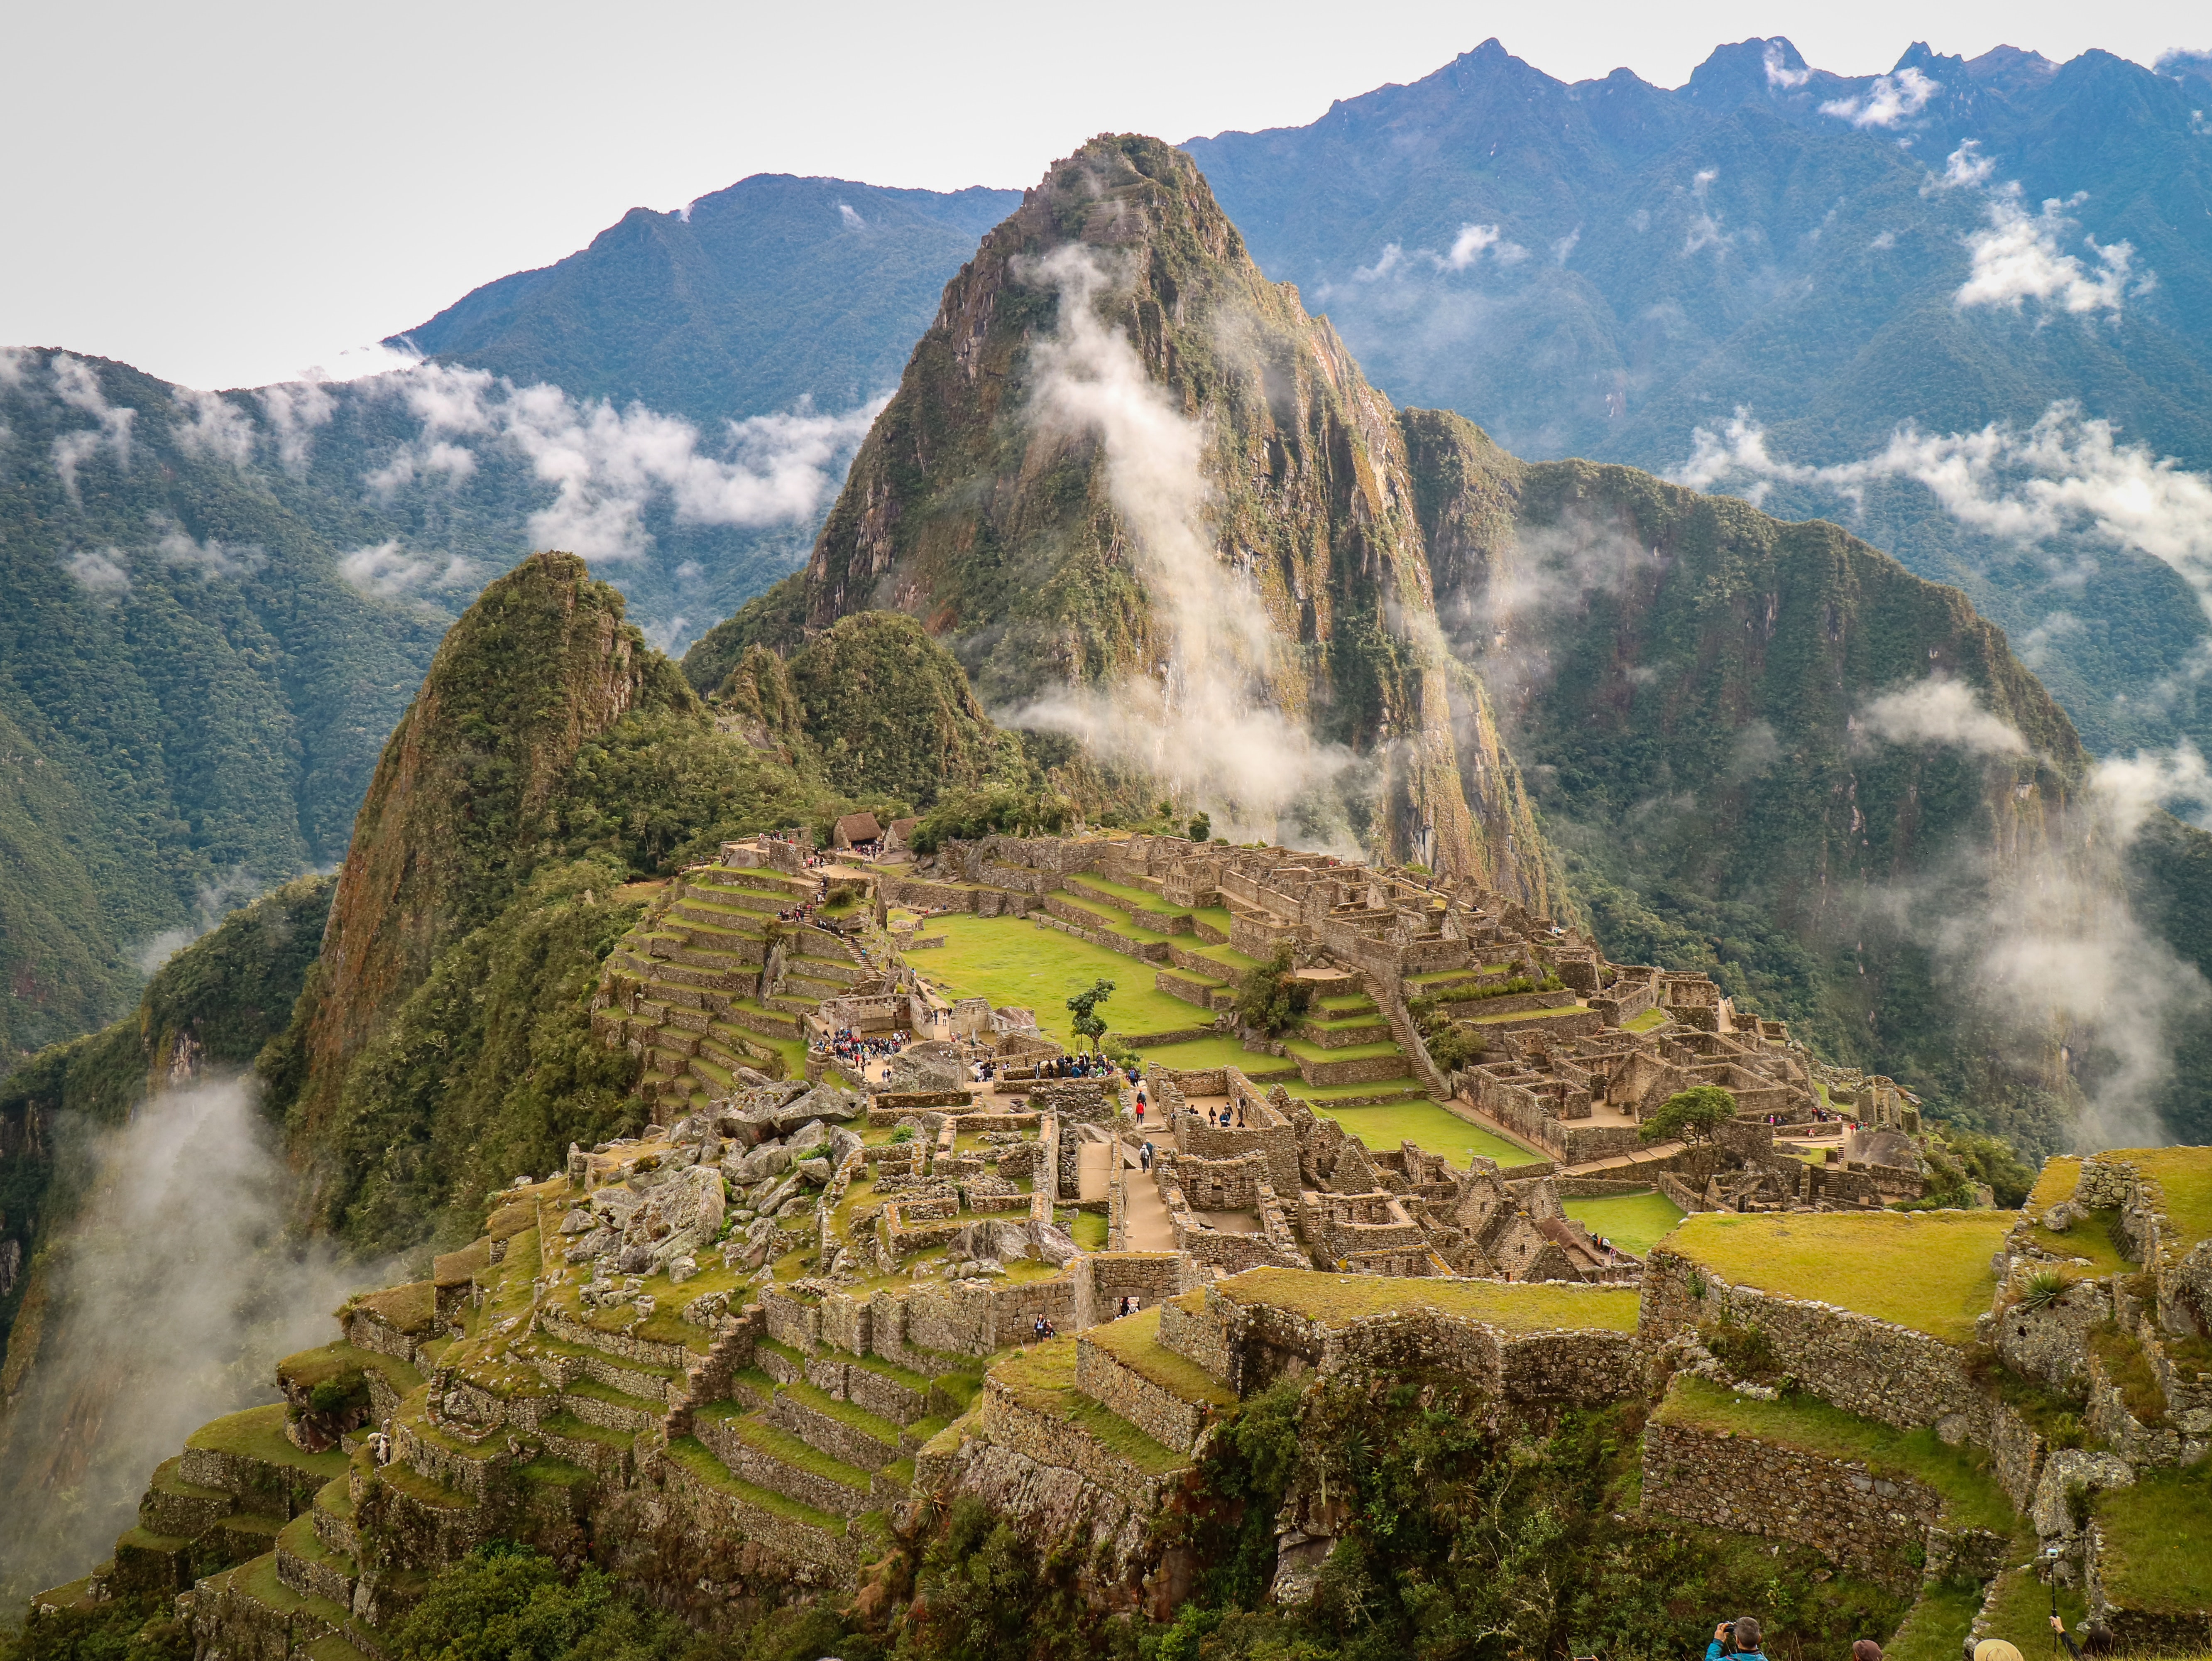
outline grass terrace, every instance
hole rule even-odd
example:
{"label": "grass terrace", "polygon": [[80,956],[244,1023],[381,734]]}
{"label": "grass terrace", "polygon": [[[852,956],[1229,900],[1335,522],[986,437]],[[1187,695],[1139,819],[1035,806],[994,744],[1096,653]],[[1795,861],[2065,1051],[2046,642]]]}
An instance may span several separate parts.
{"label": "grass terrace", "polygon": [[2039,1226],[2033,1230],[2033,1239],[2044,1250],[2061,1258],[2080,1257],[2088,1259],[2094,1266],[2090,1273],[2100,1276],[2128,1272],[2134,1267],[2123,1254],[2119,1210],[2116,1208],[2094,1211],[2061,1234]]}
{"label": "grass terrace", "polygon": [[281,1402],[250,1409],[220,1418],[201,1427],[186,1439],[186,1446],[257,1459],[271,1465],[295,1468],[312,1474],[326,1482],[346,1473],[347,1457],[337,1451],[309,1454],[293,1444],[285,1433],[286,1409]]}
{"label": "grass terrace", "polygon": [[1295,1090],[1291,1092],[1365,1142],[1371,1152],[1395,1150],[1401,1141],[1412,1141],[1428,1153],[1440,1154],[1456,1165],[1465,1165],[1469,1152],[1494,1159],[1502,1167],[1538,1163],[1542,1157],[1460,1117],[1432,1101],[1389,1103],[1366,1106],[1340,1106]]}
{"label": "grass terrace", "polygon": [[1235,1407],[1238,1396],[1194,1361],[1164,1348],[1157,1341],[1161,1307],[1157,1305],[1135,1315],[1088,1329],[1083,1335],[1154,1385],[1182,1400],[1221,1408]]}
{"label": "grass terrace", "polygon": [[2185,1614],[2212,1608],[2212,1551],[2206,1550],[2206,1518],[2212,1514],[2212,1461],[2200,1460],[2196,1465],[2175,1469],[2142,1472],[2135,1486],[2106,1490],[2096,1498],[2095,1513],[2105,1543],[2103,1567],[2106,1585],[2115,1602],[2157,1613]]}
{"label": "grass terrace", "polygon": [[1213,1283],[1218,1291],[1242,1304],[1271,1305],[1322,1322],[1343,1323],[1376,1314],[1424,1308],[1480,1321],[1509,1331],[1526,1333],[1571,1328],[1632,1332],[1637,1327],[1638,1295],[1635,1289],[1577,1287],[1561,1283],[1527,1283],[1334,1275],[1316,1271],[1262,1267]]}
{"label": "grass terrace", "polygon": [[1010,1390],[1022,1408],[1062,1421],[1085,1432],[1096,1441],[1149,1475],[1164,1475],[1188,1467],[1191,1462],[1075,1389],[1077,1340],[1066,1335],[1018,1353],[992,1368],[992,1378]]}
{"label": "grass terrace", "polygon": [[1646,1010],[1622,1025],[1623,1030],[1639,1034],[1649,1032],[1666,1025],[1670,1019],[1663,1008],[1654,1007]]}
{"label": "grass terrace", "polygon": [[2157,1180],[2163,1188],[2168,1216],[2185,1244],[2212,1238],[2212,1147],[2171,1147],[2128,1153],[2124,1157],[2145,1176]]}
{"label": "grass terrace", "polygon": [[[981,996],[996,1007],[1012,1006],[1033,1008],[1042,1031],[1073,1049],[1076,1043],[1065,1001],[1101,977],[1115,981],[1117,989],[1100,1011],[1112,1030],[1121,1032],[1179,1031],[1203,1024],[1207,1018],[1193,1006],[1154,989],[1152,982],[1157,966],[1022,919],[952,913],[932,921],[945,937],[945,946],[915,955],[915,965],[929,983],[950,997]],[[1221,1065],[1218,1062],[1171,1065]]]}
{"label": "grass terrace", "polygon": [[1684,1213],[1663,1195],[1655,1192],[1613,1197],[1565,1200],[1562,1206],[1567,1215],[1595,1234],[1607,1238],[1617,1245],[1641,1257],[1681,1222]]}
{"label": "grass terrace", "polygon": [[1795,1299],[1827,1302],[1961,1346],[1973,1342],[1975,1318],[1988,1307],[1995,1287],[1990,1263],[2016,1214],[2000,1211],[1898,1213],[1879,1211],[1852,1214],[1703,1214],[1685,1219],[1668,1240],[1668,1248],[1730,1282]]}
{"label": "grass terrace", "polygon": [[2031,1213],[2039,1213],[2071,1197],[2078,1185],[2082,1161],[2079,1156],[2060,1155],[2046,1159],[2024,1208]]}
{"label": "grass terrace", "polygon": [[1949,1447],[1929,1427],[1911,1433],[1852,1415],[1808,1396],[1795,1396],[1774,1402],[1742,1398],[1703,1378],[1679,1374],[1655,1416],[1658,1422],[1711,1433],[1742,1435],[1767,1443],[1864,1463],[1881,1472],[1916,1481],[1942,1496],[1952,1526],[1983,1528],[2009,1536],[2020,1521],[1994,1475],[1989,1454],[1969,1445]]}

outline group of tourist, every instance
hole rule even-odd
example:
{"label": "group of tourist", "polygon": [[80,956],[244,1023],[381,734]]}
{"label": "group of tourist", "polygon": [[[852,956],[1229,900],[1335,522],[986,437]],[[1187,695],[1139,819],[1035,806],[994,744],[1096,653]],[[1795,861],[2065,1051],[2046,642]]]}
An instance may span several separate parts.
{"label": "group of tourist", "polygon": [[902,1050],[909,1037],[902,1029],[877,1037],[867,1037],[849,1027],[836,1029],[825,1042],[815,1047],[817,1053],[851,1067],[864,1067],[868,1062],[884,1059]]}
{"label": "group of tourist", "polygon": [[[1747,1615],[1718,1625],[1705,1653],[1705,1661],[1765,1661],[1761,1626],[1756,1618]],[[2063,1619],[2055,1613],[2049,1617],[2056,1644],[2062,1644],[2072,1661],[2084,1661],[2085,1657],[2107,1655],[2114,1646],[2109,1629],[2085,1623],[2080,1642],[2066,1630]],[[2017,1646],[2003,1640],[1978,1639],[1970,1634],[1963,1641],[1963,1661],[2024,1661]],[[1861,1638],[1851,1646],[1851,1661],[1886,1661],[1885,1652],[1876,1640]]]}
{"label": "group of tourist", "polygon": [[1032,1324],[1035,1342],[1041,1343],[1057,1336],[1056,1323],[1045,1316],[1039,1315]]}
{"label": "group of tourist", "polygon": [[1223,1104],[1218,1108],[1209,1104],[1206,1110],[1206,1122],[1210,1127],[1225,1129],[1233,1128],[1241,1129],[1249,1128],[1243,1104],[1239,1103],[1232,1109],[1229,1104]]}

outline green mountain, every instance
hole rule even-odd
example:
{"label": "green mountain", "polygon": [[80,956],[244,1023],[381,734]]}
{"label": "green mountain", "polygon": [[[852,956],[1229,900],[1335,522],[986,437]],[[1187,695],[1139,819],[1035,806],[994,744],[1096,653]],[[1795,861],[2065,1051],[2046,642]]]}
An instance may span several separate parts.
{"label": "green mountain", "polygon": [[[985,703],[1023,727],[1079,739],[1106,773],[1091,811],[1151,803],[1158,791],[1212,812],[1218,827],[1425,860],[1547,907],[1556,889],[1510,759],[1501,756],[1480,683],[1455,673],[1437,640],[1401,435],[1334,334],[1260,275],[1188,160],[1149,139],[1094,142],[1048,175],[957,277],[854,464],[805,570],[696,649],[718,661],[742,634],[775,641],[876,608],[907,611],[953,646]],[[1216,532],[1236,562],[1217,562]]]}
{"label": "green mountain", "polygon": [[679,646],[800,563],[871,411],[980,229],[1018,199],[1012,192],[886,192],[844,181],[758,177],[699,201],[686,218],[635,212],[567,262],[489,285],[412,332],[435,361],[413,374],[213,394],[173,386],[124,366],[45,350],[0,355],[0,1067],[120,1014],[160,957],[256,890],[340,860],[372,769],[449,621],[487,580],[537,547],[579,547],[624,589],[655,640]]}
{"label": "green mountain", "polygon": [[168,386],[122,366],[43,352],[11,354],[0,380],[0,1069],[46,1043],[102,1025],[126,1008],[158,960],[249,894],[340,858],[378,750],[419,678],[441,628],[434,620],[348,585],[332,539],[283,479],[260,476],[211,451]]}
{"label": "green mountain", "polygon": [[927,326],[946,277],[970,255],[980,235],[1018,204],[1020,192],[975,187],[951,193],[883,188],[848,180],[759,174],[700,198],[674,214],[634,209],[577,253],[547,267],[489,283],[389,343],[526,385],[550,382],[576,398],[641,403],[715,433],[724,422],[790,409],[807,400],[824,410],[851,408],[893,384],[915,339]]}
{"label": "green mountain", "polygon": [[[1680,470],[1741,411],[1765,446],[1747,465],[1706,465],[1698,482],[1747,493],[1781,516],[1838,518],[1924,576],[1956,585],[2033,654],[2094,750],[2212,739],[2212,704],[2199,705],[2191,666],[2207,642],[2203,556],[2182,503],[2133,526],[2063,512],[2012,534],[2035,479],[2097,497],[2133,471],[2103,451],[2094,421],[2189,469],[2212,468],[2212,159],[2201,137],[2202,85],[2092,51],[2062,66],[2003,47],[1968,63],[1914,46],[1886,76],[1840,77],[1810,67],[1779,38],[1721,46],[1680,89],[1655,88],[1623,70],[1602,80],[1563,84],[1488,42],[1424,79],[1340,101],[1310,126],[1193,139],[1188,145],[1264,268],[1328,314],[1374,380],[1400,400],[1456,409],[1520,455],[1617,459],[1657,471]],[[1971,464],[1969,438],[1994,422],[2002,439]],[[1892,453],[1892,433],[1909,424],[1922,444]]]}

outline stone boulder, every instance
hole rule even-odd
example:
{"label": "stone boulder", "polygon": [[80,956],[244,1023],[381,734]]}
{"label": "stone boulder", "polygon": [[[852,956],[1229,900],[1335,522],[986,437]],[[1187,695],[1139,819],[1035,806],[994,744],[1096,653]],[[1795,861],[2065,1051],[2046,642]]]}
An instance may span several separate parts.
{"label": "stone boulder", "polygon": [[723,1176],[718,1168],[692,1165],[656,1185],[623,1225],[622,1263],[625,1273],[649,1272],[628,1267],[641,1249],[652,1269],[661,1269],[679,1256],[693,1256],[709,1246],[720,1232],[725,1215]]}

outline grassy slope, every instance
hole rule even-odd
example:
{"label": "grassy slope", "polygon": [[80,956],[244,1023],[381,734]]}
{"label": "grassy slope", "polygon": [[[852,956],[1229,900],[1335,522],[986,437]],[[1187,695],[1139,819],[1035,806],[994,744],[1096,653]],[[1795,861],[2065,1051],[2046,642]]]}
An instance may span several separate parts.
{"label": "grassy slope", "polygon": [[1633,1332],[1637,1323],[1637,1294],[1632,1290],[1577,1287],[1563,1284],[1469,1281],[1441,1281],[1334,1275],[1316,1271],[1262,1268],[1216,1283],[1224,1296],[1282,1307],[1326,1322],[1344,1322],[1366,1316],[1413,1308],[1431,1308],[1522,1332],[1579,1327]]}
{"label": "grassy slope", "polygon": [[1628,1251],[1641,1256],[1668,1234],[1682,1219],[1683,1213],[1662,1195],[1653,1193],[1611,1198],[1570,1199],[1563,1202],[1566,1214],[1595,1234],[1602,1235]]}
{"label": "grassy slope", "polygon": [[1990,1259],[2016,1217],[2011,1212],[1969,1212],[1764,1214],[1702,1214],[1684,1220],[1668,1242],[1669,1248],[1732,1282],[1793,1298],[1826,1301],[1960,1345],[1972,1342],[1974,1318],[1987,1308],[1994,1287]]}

